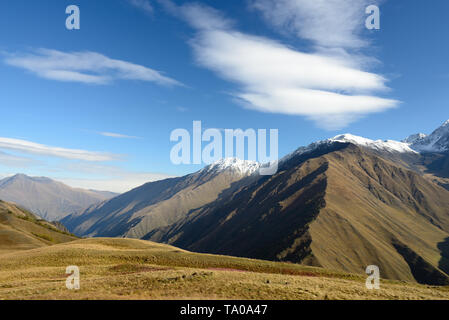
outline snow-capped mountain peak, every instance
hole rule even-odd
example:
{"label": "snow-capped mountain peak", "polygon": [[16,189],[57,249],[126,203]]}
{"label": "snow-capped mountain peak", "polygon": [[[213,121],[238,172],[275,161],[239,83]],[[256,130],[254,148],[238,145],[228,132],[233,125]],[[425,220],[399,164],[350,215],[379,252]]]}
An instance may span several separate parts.
{"label": "snow-capped mountain peak", "polygon": [[449,120],[447,120],[437,129],[431,134],[427,136],[425,136],[420,139],[413,141],[409,142],[410,147],[418,151],[423,152],[444,152],[449,150]]}
{"label": "snow-capped mountain peak", "polygon": [[331,145],[334,143],[350,143],[367,148],[377,151],[387,152],[394,153],[409,153],[416,154],[417,152],[411,148],[410,148],[409,144],[393,140],[373,140],[351,134],[342,134],[329,139],[315,142],[305,147],[302,147],[284,157],[280,162],[284,162],[295,156],[305,154],[313,151],[320,147],[327,145]]}
{"label": "snow-capped mountain peak", "polygon": [[259,169],[261,165],[257,161],[243,160],[236,158],[223,158],[205,167],[203,170],[208,173],[213,172],[220,172],[226,170],[231,170],[236,172],[242,175],[251,175]]}
{"label": "snow-capped mountain peak", "polygon": [[347,142],[355,144],[361,146],[379,151],[395,152],[402,153],[418,153],[410,147],[409,144],[393,140],[373,140],[366,138],[349,134],[342,134],[344,135],[339,135],[333,138],[329,139],[329,141],[338,142]]}
{"label": "snow-capped mountain peak", "polygon": [[408,136],[406,139],[405,139],[400,142],[406,143],[410,145],[410,144],[414,144],[426,138],[427,136],[427,135],[422,133],[419,133]]}
{"label": "snow-capped mountain peak", "polygon": [[[449,120],[447,120],[437,129],[430,135],[423,134],[423,133],[414,134],[401,141],[391,140],[373,140],[359,136],[354,135],[350,133],[338,135],[332,138],[315,142],[307,146],[298,148],[297,150],[283,157],[278,163],[282,163],[290,159],[295,156],[308,153],[326,145],[331,145],[335,143],[350,143],[376,151],[381,152],[408,154],[418,154],[421,152],[444,152],[449,151]],[[256,161],[243,160],[236,158],[223,158],[205,167],[201,172],[218,172],[230,169],[242,175],[251,175],[260,169],[262,165]]]}

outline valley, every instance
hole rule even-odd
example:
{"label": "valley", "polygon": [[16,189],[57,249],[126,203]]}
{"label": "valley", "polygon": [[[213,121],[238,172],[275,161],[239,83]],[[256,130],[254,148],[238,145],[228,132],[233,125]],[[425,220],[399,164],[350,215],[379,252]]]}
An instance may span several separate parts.
{"label": "valley", "polygon": [[[447,121],[431,135],[416,134],[401,142],[389,140],[372,140],[348,134],[341,135],[300,148],[280,159],[277,172],[270,176],[258,175],[259,163],[236,159],[223,159],[191,174],[147,183],[128,192],[86,206],[70,214],[64,214],[57,223],[48,223],[38,215],[9,202],[0,202],[0,298],[11,299],[314,299],[449,299],[449,195],[447,167],[449,126]],[[20,182],[24,190],[48,195],[48,188],[40,189],[37,183],[48,182],[45,178],[31,178],[18,175],[2,185]],[[81,289],[72,291],[65,288],[65,266],[79,266],[81,274]],[[365,267],[374,265],[380,269],[381,290],[370,290],[365,287]],[[32,208],[36,202],[33,197],[27,197]]]}

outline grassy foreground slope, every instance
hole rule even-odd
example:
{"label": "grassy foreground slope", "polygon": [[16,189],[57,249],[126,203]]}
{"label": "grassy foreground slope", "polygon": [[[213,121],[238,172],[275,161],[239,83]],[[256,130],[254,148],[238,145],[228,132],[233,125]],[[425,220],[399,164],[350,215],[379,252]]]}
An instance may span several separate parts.
{"label": "grassy foreground slope", "polygon": [[76,240],[76,237],[60,230],[54,225],[44,220],[39,219],[31,213],[10,203],[6,202],[0,200],[0,254],[18,250],[26,250]]}
{"label": "grassy foreground slope", "polygon": [[[381,290],[369,290],[365,288],[365,277],[361,276],[328,271],[324,269],[293,264],[193,253],[170,246],[142,240],[100,238],[96,239],[86,239],[29,250],[0,254],[0,299],[449,299],[449,288],[428,286],[401,281],[393,281],[381,280]],[[81,271],[80,290],[67,290],[65,284],[66,279],[65,270],[68,265],[77,265]]]}

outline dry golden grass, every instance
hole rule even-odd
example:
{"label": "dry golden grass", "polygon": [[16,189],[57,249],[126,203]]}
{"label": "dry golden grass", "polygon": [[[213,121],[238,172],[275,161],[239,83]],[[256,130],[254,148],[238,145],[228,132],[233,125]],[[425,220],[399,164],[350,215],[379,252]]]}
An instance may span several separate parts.
{"label": "dry golden grass", "polygon": [[22,250],[27,250],[51,245],[76,240],[78,238],[60,230],[54,225],[46,221],[39,219],[31,213],[13,204],[2,201],[0,201],[0,254]]}
{"label": "dry golden grass", "polygon": [[[129,239],[85,239],[72,242],[30,250],[0,254],[0,299],[283,299],[449,299],[449,287],[433,287],[398,281],[381,281],[381,290],[366,290],[364,276],[331,272],[323,269],[290,264],[221,256],[192,253],[169,246],[146,241]],[[68,265],[79,266],[81,274],[81,290],[68,290],[65,285],[66,278],[65,271]]]}

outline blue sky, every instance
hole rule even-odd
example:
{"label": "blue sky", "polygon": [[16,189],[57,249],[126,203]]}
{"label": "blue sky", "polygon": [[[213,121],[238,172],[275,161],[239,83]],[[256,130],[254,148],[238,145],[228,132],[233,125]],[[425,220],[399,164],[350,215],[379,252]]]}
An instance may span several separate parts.
{"label": "blue sky", "polygon": [[[300,146],[347,132],[373,139],[399,139],[416,132],[429,133],[448,118],[449,84],[449,43],[448,39],[449,23],[445,16],[449,9],[448,1],[388,0],[384,1],[354,0],[334,1],[282,0],[172,1],[164,0],[38,0],[9,0],[0,2],[0,104],[3,120],[0,129],[0,177],[19,172],[58,179],[73,186],[122,192],[150,180],[193,172],[201,165],[173,165],[170,160],[170,133],[177,128],[192,130],[192,121],[200,119],[204,128],[279,129],[279,155],[283,156]],[[381,12],[381,30],[367,30],[364,26],[366,15],[363,9],[370,4],[378,4]],[[78,5],[81,13],[81,30],[67,30],[65,8],[73,4]]]}

